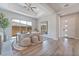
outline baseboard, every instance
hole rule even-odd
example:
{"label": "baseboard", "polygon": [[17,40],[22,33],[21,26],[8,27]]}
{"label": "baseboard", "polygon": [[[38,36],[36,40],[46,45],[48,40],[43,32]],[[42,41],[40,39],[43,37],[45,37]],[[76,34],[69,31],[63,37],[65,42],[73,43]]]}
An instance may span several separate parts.
{"label": "baseboard", "polygon": [[79,41],[79,37],[61,37],[64,38],[74,39],[78,39]]}
{"label": "baseboard", "polygon": [[79,38],[77,37],[69,37],[67,38],[74,39],[78,39],[79,41]]}
{"label": "baseboard", "polygon": [[78,37],[74,37],[74,39],[78,39],[79,41],[79,38]]}

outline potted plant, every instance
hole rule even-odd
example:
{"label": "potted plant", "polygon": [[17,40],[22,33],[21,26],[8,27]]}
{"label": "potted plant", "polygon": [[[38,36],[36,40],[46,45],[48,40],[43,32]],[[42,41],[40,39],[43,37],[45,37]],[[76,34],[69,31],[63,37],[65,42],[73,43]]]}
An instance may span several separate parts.
{"label": "potted plant", "polygon": [[4,42],[6,41],[6,29],[9,25],[8,17],[7,19],[3,13],[0,13],[0,28],[4,29],[3,30]]}

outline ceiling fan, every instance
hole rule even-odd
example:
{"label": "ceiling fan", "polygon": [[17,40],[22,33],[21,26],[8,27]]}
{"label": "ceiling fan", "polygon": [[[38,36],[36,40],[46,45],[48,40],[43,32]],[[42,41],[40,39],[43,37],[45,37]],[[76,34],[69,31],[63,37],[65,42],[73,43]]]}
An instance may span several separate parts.
{"label": "ceiling fan", "polygon": [[28,12],[30,10],[35,13],[36,13],[34,9],[37,9],[37,7],[33,7],[31,3],[25,3],[25,6],[23,7],[27,8]]}

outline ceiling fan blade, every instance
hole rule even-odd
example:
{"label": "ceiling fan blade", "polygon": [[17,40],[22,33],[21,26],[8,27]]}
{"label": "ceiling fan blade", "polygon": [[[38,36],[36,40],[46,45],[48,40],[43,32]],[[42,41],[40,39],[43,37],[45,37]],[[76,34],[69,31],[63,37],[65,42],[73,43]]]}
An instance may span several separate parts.
{"label": "ceiling fan blade", "polygon": [[33,4],[29,3],[25,3],[26,6],[23,7],[27,8],[28,11],[30,11],[30,10],[36,14],[35,10],[34,9],[38,7],[34,7],[30,6]]}
{"label": "ceiling fan blade", "polygon": [[26,2],[25,5],[28,5]]}
{"label": "ceiling fan blade", "polygon": [[30,9],[34,12],[33,8]]}
{"label": "ceiling fan blade", "polygon": [[29,7],[30,7],[29,3],[25,3],[26,6]]}
{"label": "ceiling fan blade", "polygon": [[24,8],[27,8],[25,5]]}
{"label": "ceiling fan blade", "polygon": [[35,9],[31,8],[31,11],[36,14],[38,14],[33,10]]}
{"label": "ceiling fan blade", "polygon": [[30,7],[33,8],[38,8],[36,7]]}
{"label": "ceiling fan blade", "polygon": [[29,4],[30,7],[31,5],[31,3],[27,3]]}

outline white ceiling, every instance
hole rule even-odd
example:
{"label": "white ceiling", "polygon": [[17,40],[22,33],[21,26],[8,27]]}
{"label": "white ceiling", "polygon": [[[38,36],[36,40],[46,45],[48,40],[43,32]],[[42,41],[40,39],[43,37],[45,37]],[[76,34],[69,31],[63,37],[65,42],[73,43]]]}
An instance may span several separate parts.
{"label": "white ceiling", "polygon": [[[43,3],[44,4],[40,3],[31,3],[32,5],[32,7],[36,7],[37,8],[33,10],[37,13],[35,14],[31,12],[33,11],[26,11],[33,14],[30,15],[34,16],[33,15],[37,18],[39,18],[41,16],[48,14],[50,12],[48,10],[50,9],[46,7],[46,5],[49,6],[47,4]],[[18,3],[19,6],[20,4],[20,6],[25,8],[27,10],[24,6],[26,6],[25,3]]]}
{"label": "white ceiling", "polygon": [[[71,3],[49,3],[48,5],[52,8],[57,12],[61,11],[61,10],[74,6],[72,5],[77,5],[74,3],[75,4]],[[69,5],[66,7],[64,7],[65,5]]]}
{"label": "white ceiling", "polygon": [[[36,13],[35,15],[32,11],[27,11],[27,9],[23,7],[26,5],[23,3],[5,3],[1,4],[0,2],[0,8],[2,8],[10,11],[13,12],[21,14],[25,16],[33,17],[34,18],[38,18],[47,14],[49,14],[54,10],[57,14],[61,15],[60,16],[69,14],[79,12],[79,4],[77,3],[32,3],[32,7],[33,6],[38,8],[34,9]],[[65,6],[67,7],[64,7]]]}
{"label": "white ceiling", "polygon": [[21,6],[19,7],[23,7],[25,9],[26,13],[27,13],[31,15],[38,16],[36,15],[41,14],[39,13],[43,11],[41,9],[40,11],[38,4],[33,4],[32,2],[32,7],[36,7],[36,9],[32,9],[36,12],[34,13],[33,11],[29,10],[27,10],[28,7],[25,8],[24,6],[26,6],[25,3],[19,3],[17,4]]}
{"label": "white ceiling", "polygon": [[[51,9],[52,8],[52,10],[54,10],[57,14],[59,14],[60,16],[63,16],[63,15],[68,15],[68,14],[76,13],[79,12],[79,3],[44,3],[44,4],[39,4],[39,3],[32,3],[32,6],[34,6],[38,8],[35,10],[37,13],[36,15],[33,16],[36,16],[37,18],[41,16],[45,15],[51,12],[49,9]],[[25,4],[24,3],[22,4],[21,2],[19,5],[24,6]],[[47,6],[49,6],[47,7]],[[48,8],[49,7],[49,8]],[[33,14],[32,15],[33,15]]]}
{"label": "white ceiling", "polygon": [[[79,4],[77,3],[49,3],[48,6],[49,4],[50,8],[54,9],[58,14],[62,16],[63,15],[65,15],[73,13],[79,12]],[[66,5],[68,6],[65,6]]]}
{"label": "white ceiling", "polygon": [[25,8],[24,7],[25,4],[23,3],[0,3],[0,8],[3,9],[13,12],[26,16],[33,17],[33,18],[37,18],[44,14],[46,11],[45,12],[44,8],[41,4],[33,3],[32,5],[38,8],[36,10],[35,8],[36,15],[34,12],[30,11],[29,11]]}

